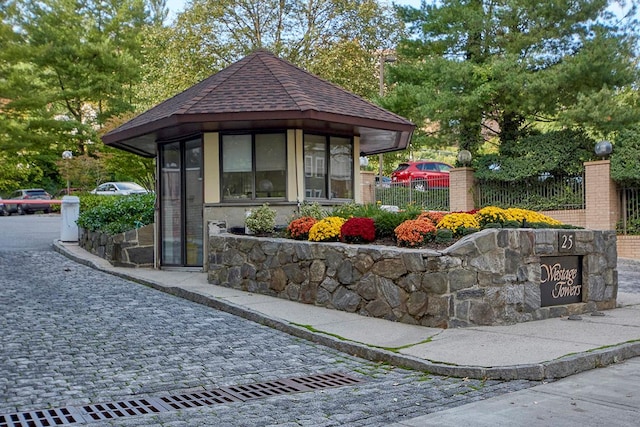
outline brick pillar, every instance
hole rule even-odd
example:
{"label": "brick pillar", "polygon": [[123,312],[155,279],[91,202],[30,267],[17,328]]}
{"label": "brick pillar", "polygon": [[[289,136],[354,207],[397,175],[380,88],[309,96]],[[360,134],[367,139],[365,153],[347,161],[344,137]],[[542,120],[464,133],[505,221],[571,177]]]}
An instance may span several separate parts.
{"label": "brick pillar", "polygon": [[619,218],[619,209],[617,188],[614,182],[610,177],[610,160],[600,160],[602,161],[585,162],[585,204],[586,211],[585,215],[586,219],[585,224],[586,228],[597,230],[615,230],[617,222]]}
{"label": "brick pillar", "polygon": [[361,198],[361,203],[366,204],[370,204],[375,203],[375,172],[367,171],[360,171]]}
{"label": "brick pillar", "polygon": [[454,212],[459,211],[469,211],[475,208],[473,197],[473,190],[475,182],[473,169],[468,167],[457,168],[451,169],[449,174],[450,184],[449,191],[450,189],[450,211]]}

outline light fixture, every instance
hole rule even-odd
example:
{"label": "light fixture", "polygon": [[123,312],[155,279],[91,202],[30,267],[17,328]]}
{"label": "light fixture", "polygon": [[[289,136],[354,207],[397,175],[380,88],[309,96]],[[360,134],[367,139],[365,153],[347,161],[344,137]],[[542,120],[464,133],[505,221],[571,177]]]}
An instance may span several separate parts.
{"label": "light fixture", "polygon": [[472,160],[472,156],[471,152],[465,149],[458,151],[457,159],[459,164],[466,167],[470,165]]}
{"label": "light fixture", "polygon": [[611,154],[612,150],[612,145],[610,141],[604,140],[599,142],[595,145],[595,146],[594,150],[596,155],[599,157],[604,158],[610,154]]}

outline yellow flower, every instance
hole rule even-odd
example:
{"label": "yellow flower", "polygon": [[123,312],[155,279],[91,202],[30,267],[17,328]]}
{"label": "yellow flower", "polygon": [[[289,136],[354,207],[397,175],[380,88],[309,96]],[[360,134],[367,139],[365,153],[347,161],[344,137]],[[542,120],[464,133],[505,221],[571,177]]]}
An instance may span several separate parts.
{"label": "yellow flower", "polygon": [[325,241],[338,241],[340,236],[340,231],[342,226],[346,220],[342,217],[327,217],[315,223],[309,231],[309,240],[318,242]]}
{"label": "yellow flower", "polygon": [[465,229],[472,228],[479,228],[480,226],[479,222],[473,214],[465,213],[452,213],[444,216],[441,221],[437,225],[437,229],[448,229],[452,231],[455,236],[461,236]]}

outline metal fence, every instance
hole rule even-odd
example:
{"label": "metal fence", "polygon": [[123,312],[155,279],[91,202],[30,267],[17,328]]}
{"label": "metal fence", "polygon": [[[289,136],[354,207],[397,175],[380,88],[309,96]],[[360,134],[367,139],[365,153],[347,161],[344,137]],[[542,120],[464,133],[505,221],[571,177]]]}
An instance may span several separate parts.
{"label": "metal fence", "polygon": [[412,180],[411,185],[397,184],[393,183],[375,187],[375,199],[378,204],[397,206],[401,208],[408,205],[420,206],[423,210],[445,211],[449,211],[449,187],[433,187],[423,180]]}
{"label": "metal fence", "polygon": [[618,234],[623,234],[640,235],[640,188],[619,188],[620,204],[620,219],[617,225],[617,230]]}
{"label": "metal fence", "polygon": [[537,211],[546,210],[556,210],[585,209],[585,203],[584,176],[555,177],[543,175],[534,180],[511,182],[503,182],[482,180],[477,183],[474,196],[475,206],[479,208],[490,206],[505,208],[515,207]]}

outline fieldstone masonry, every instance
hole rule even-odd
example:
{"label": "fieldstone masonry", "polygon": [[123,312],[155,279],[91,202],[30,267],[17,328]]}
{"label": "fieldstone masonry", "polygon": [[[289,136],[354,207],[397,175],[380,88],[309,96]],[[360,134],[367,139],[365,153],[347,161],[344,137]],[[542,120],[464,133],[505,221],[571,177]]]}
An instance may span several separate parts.
{"label": "fieldstone masonry", "polygon": [[124,267],[154,267],[154,225],[150,224],[140,228],[112,235],[80,229],[79,245],[86,250],[105,259],[115,266]]}
{"label": "fieldstone masonry", "polygon": [[322,243],[276,238],[245,236],[226,233],[218,225],[209,229],[209,283],[389,320],[441,328],[474,325],[501,325],[615,308],[617,294],[616,237],[613,231],[572,230],[576,240],[570,255],[582,256],[582,302],[542,308],[540,293],[541,257],[567,255],[566,250],[560,254],[558,244],[559,230],[507,229],[489,229],[467,236],[443,251],[401,248],[375,245],[354,245],[338,243]]}

